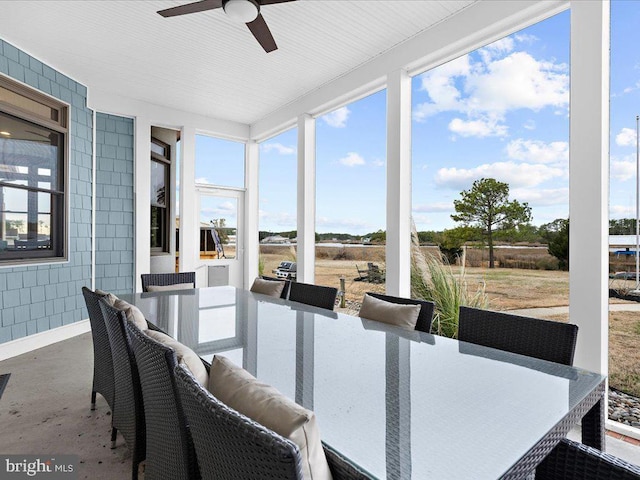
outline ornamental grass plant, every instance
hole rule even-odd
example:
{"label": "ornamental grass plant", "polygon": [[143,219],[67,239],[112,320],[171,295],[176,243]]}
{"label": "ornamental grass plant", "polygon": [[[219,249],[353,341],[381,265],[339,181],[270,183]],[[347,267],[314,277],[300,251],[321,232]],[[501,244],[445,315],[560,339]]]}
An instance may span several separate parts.
{"label": "ornamental grass plant", "polygon": [[459,275],[454,274],[452,267],[442,258],[438,258],[432,254],[423,252],[420,247],[415,225],[412,225],[412,241],[411,294],[412,298],[424,299],[435,303],[432,333],[452,338],[457,338],[458,329],[459,307],[461,305],[479,308],[488,308],[488,299],[484,283],[480,284],[474,293],[469,290],[466,280],[464,266],[460,267]]}

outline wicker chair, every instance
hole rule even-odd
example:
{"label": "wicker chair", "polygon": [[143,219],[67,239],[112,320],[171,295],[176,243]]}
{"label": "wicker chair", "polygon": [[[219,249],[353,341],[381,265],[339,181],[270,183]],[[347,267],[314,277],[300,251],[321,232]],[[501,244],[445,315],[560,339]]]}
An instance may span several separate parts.
{"label": "wicker chair", "polygon": [[[222,480],[273,479],[302,480],[300,451],[294,443],[244,416],[219,401],[199,384],[185,367],[178,365],[176,369],[176,382],[191,431],[202,478]],[[333,450],[324,445],[325,454],[334,480],[365,480],[373,477],[358,469]]]}
{"label": "wicker chair", "polygon": [[334,308],[338,290],[336,288],[296,282],[291,282],[289,296],[289,300],[294,301],[321,308],[333,310]]}
{"label": "wicker chair", "polygon": [[[99,303],[101,296],[86,287],[82,287],[82,291],[89,315],[92,335],[94,356],[94,369],[91,399],[91,410],[95,410],[96,394],[99,393],[104,397],[111,410],[113,410],[114,402],[114,373],[112,355],[107,331],[102,312]],[[111,441],[114,449],[117,433],[117,429],[112,426]]]}
{"label": "wicker chair", "polygon": [[280,296],[280,298],[284,299],[288,299],[287,298],[289,292],[291,281],[267,276],[261,276],[262,279],[272,281],[276,281],[285,282],[285,284],[282,292]]}
{"label": "wicker chair", "polygon": [[410,299],[399,297],[391,296],[373,292],[367,292],[367,294],[375,298],[396,304],[407,305],[420,305],[421,307],[419,315],[416,323],[415,330],[430,333],[435,304],[433,302],[415,299]]}
{"label": "wicker chair", "polygon": [[104,300],[100,300],[99,304],[104,318],[112,354],[114,373],[114,403],[112,411],[112,425],[120,431],[132,453],[132,479],[137,480],[139,464],[145,459],[146,451],[146,442],[143,401],[139,377],[134,355],[127,339],[125,328],[126,318],[125,313],[111,306]]}
{"label": "wicker chair", "polygon": [[566,365],[572,365],[575,351],[578,329],[576,325],[520,316],[506,313],[460,306],[459,311],[459,325],[458,336],[459,340]]}
{"label": "wicker chair", "polygon": [[640,467],[626,462],[614,456],[602,452],[596,449],[564,438],[541,463],[536,470],[536,480],[640,480]]}
{"label": "wicker chair", "polygon": [[146,430],[146,447],[145,478],[149,480],[159,479],[176,480],[188,480],[200,478],[192,440],[175,384],[174,371],[177,361],[174,350],[156,341],[145,334],[130,322],[126,322],[125,327],[136,361],[140,378],[144,406]]}
{"label": "wicker chair", "polygon": [[193,284],[193,288],[195,288],[195,272],[180,272],[178,273],[167,273],[145,274],[141,274],[142,286],[143,292],[147,292],[148,286],[163,286],[181,284],[189,283]]}

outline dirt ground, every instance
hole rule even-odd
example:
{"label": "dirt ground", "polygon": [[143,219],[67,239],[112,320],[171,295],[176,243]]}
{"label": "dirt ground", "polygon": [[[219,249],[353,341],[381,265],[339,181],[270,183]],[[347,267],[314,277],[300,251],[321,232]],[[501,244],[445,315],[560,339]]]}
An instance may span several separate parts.
{"label": "dirt ground", "polygon": [[[556,270],[539,270],[507,268],[466,267],[465,275],[468,288],[474,291],[483,285],[489,298],[489,309],[507,310],[568,305],[569,291],[569,273]],[[325,247],[319,249],[316,261],[316,279],[315,283],[340,288],[340,277],[345,279],[346,312],[357,315],[362,297],[367,291],[384,292],[385,284],[374,284],[355,280],[358,276],[356,265],[362,270],[366,270],[367,262],[372,261],[385,271],[383,247],[333,249]],[[635,312],[611,312],[609,326],[609,349],[610,353],[609,374],[611,386],[640,397],[640,315]],[[284,260],[295,261],[295,250],[289,247],[280,247],[261,254],[264,274],[268,275]],[[613,280],[609,283],[611,288],[633,288],[633,282]],[[568,321],[568,314],[547,318],[559,321]],[[453,273],[460,276],[461,267],[451,266]],[[610,303],[628,303],[622,300],[610,299]]]}

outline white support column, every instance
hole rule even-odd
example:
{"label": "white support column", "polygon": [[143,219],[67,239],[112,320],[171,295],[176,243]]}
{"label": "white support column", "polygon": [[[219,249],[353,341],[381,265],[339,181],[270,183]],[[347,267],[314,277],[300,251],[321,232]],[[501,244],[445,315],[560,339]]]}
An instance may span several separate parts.
{"label": "white support column", "polygon": [[134,273],[134,283],[136,291],[142,291],[141,274],[150,272],[150,178],[151,167],[150,158],[151,122],[148,118],[137,116],[135,122],[134,195],[134,218],[135,222],[134,229],[135,248],[134,253],[135,264]]}
{"label": "white support column", "polygon": [[[198,201],[195,185],[195,146],[196,130],[193,125],[186,125],[182,127],[181,138],[180,187],[180,197],[179,214],[180,220],[179,243],[179,271],[196,271],[199,259],[200,239]],[[199,283],[197,274],[197,287],[205,287]]]}
{"label": "white support column", "polygon": [[245,151],[245,185],[246,189],[245,198],[244,257],[244,286],[248,289],[256,276],[259,274],[259,192],[259,144],[254,141],[250,141],[246,144]]}
{"label": "white support column", "polygon": [[610,5],[608,0],[594,2],[571,1],[571,84],[570,119],[570,322],[578,325],[579,329],[575,365],[604,374],[608,373],[608,222],[609,140],[609,56],[610,42],[609,27]]}
{"label": "white support column", "polygon": [[389,295],[410,297],[411,219],[411,79],[405,70],[398,70],[388,75],[387,80],[387,199],[386,222],[386,290]]}
{"label": "white support column", "polygon": [[315,169],[316,159],[316,142],[315,119],[306,113],[298,118],[298,152],[297,215],[297,281],[313,284],[315,277],[315,227],[316,205],[316,173]]}

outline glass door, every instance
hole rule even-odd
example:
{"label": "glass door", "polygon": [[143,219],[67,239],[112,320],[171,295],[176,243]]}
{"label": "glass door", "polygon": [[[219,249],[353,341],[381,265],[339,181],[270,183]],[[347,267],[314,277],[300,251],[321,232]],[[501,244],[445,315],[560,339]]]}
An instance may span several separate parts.
{"label": "glass door", "polygon": [[214,187],[207,185],[197,185],[198,197],[198,209],[200,244],[200,260],[202,264],[209,265],[208,272],[208,285],[213,286],[229,284],[241,288],[243,284],[243,231],[244,190],[240,189]]}

